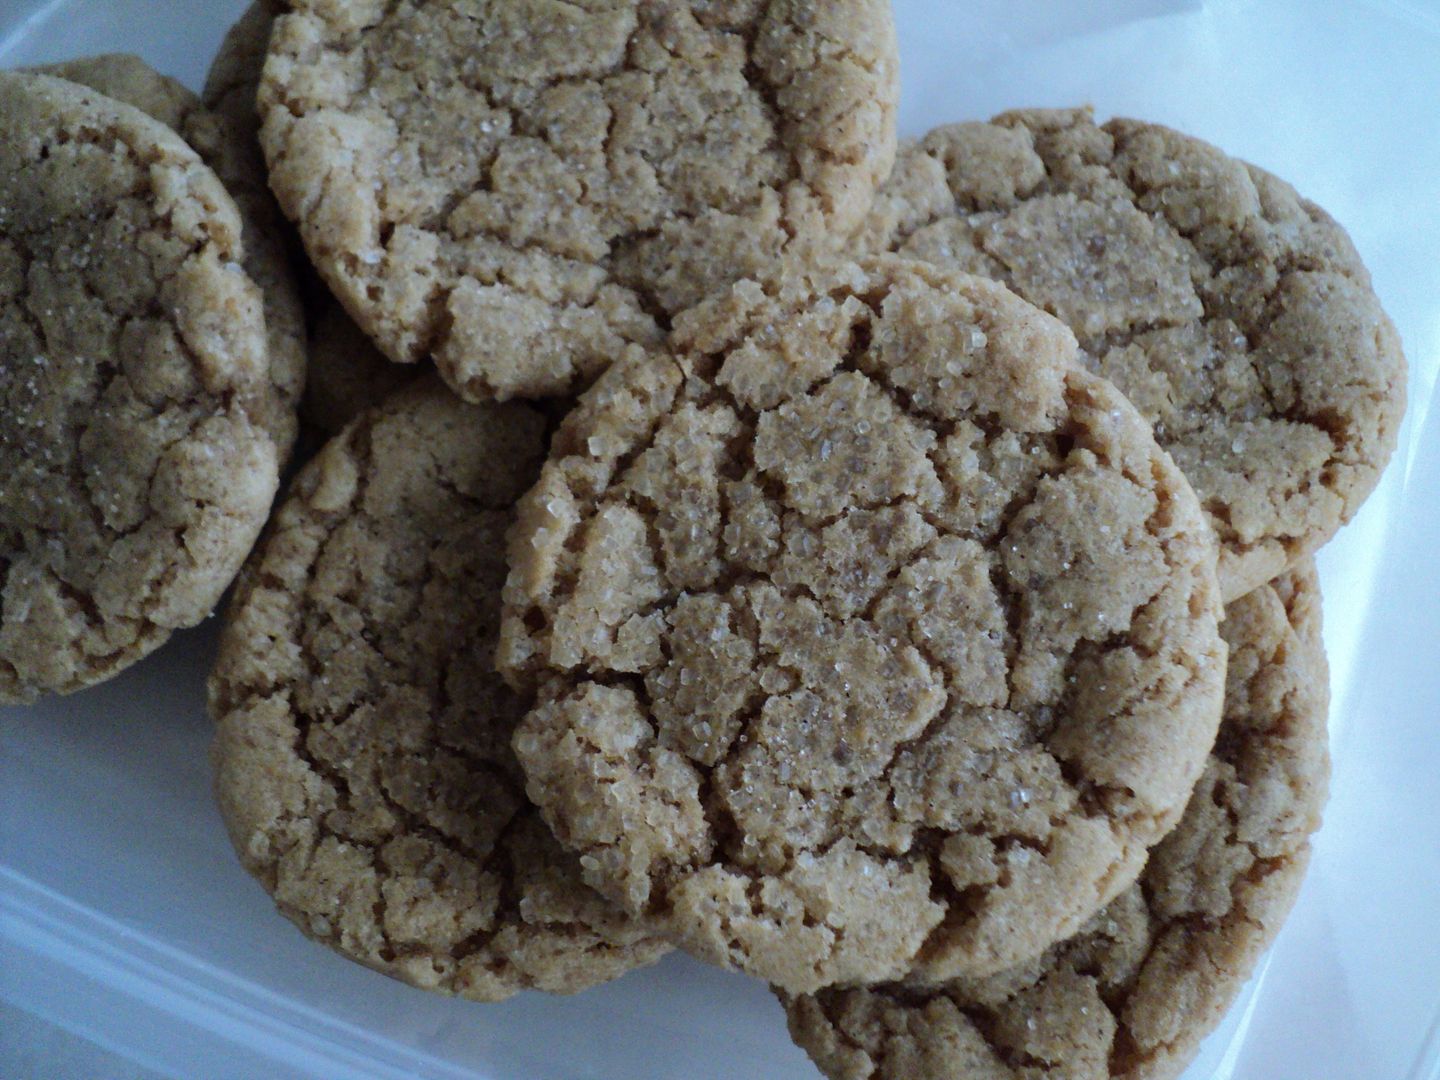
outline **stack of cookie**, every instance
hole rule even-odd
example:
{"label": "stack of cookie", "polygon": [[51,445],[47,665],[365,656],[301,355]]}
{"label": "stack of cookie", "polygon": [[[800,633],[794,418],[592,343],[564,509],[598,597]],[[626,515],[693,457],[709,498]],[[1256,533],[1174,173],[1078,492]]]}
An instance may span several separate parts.
{"label": "stack of cookie", "polygon": [[293,435],[305,336],[284,233],[260,171],[313,266],[306,420],[332,438],[295,475],[237,582],[211,683],[218,802],[241,860],[306,934],[413,985],[490,1002],[527,988],[572,993],[653,961],[673,946],[772,983],[799,1043],[829,1077],[1162,1077],[1179,1073],[1279,928],[1298,887],[1325,794],[1327,681],[1313,555],[1376,486],[1403,412],[1404,358],[1344,230],[1281,181],[1174,130],[1072,110],[1014,112],[895,145],[895,31],[883,0],[543,4],[295,0],[255,5],[227,37],[201,103],[128,57],[0,77],[2,176],[0,695],[69,690],[105,678],[211,608],[257,536]]}

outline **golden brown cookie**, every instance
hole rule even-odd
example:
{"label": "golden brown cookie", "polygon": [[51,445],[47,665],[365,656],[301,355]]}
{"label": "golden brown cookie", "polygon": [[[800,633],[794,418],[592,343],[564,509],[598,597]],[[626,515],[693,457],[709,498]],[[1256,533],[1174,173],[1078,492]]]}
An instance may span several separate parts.
{"label": "golden brown cookie", "polygon": [[303,932],[357,961],[422,988],[496,1001],[526,988],[571,993],[654,960],[669,948],[582,884],[576,859],[561,850],[526,799],[509,741],[523,705],[492,670],[504,565],[504,537],[516,498],[534,477],[544,451],[544,419],[524,405],[465,405],[430,376],[358,418],[301,471],[236,591],[210,684],[217,799],[240,859]]}
{"label": "golden brown cookie", "polygon": [[780,251],[823,243],[858,224],[893,160],[897,79],[893,20],[885,0],[838,0],[818,5],[792,0],[615,0],[583,5],[543,0],[371,3],[295,0],[273,28],[259,99],[272,184],[317,267],[360,326],[396,361],[412,362],[432,353],[443,377],[467,399],[558,394],[588,382],[630,343],[654,343],[671,314],[763,266]]}
{"label": "golden brown cookie", "polygon": [[316,317],[311,340],[310,363],[301,414],[305,423],[327,435],[334,435],[364,410],[378,403],[422,373],[422,369],[394,364],[381,354],[334,299],[327,299]]}
{"label": "golden brown cookie", "polygon": [[1157,1080],[1178,1076],[1221,1016],[1279,930],[1299,888],[1327,789],[1327,672],[1320,632],[1320,593],[1312,562],[1305,559],[1297,569],[1229,605],[1221,628],[1230,650],[1225,712],[1217,744],[1179,826],[1157,846],[1141,879],[1072,938],[1050,949],[1040,960],[998,975],[926,989],[894,985],[860,990],[832,990],[785,1000],[792,1035],[828,1077],[838,1080],[1010,1080],[1042,1076],[1081,1080]]}
{"label": "golden brown cookie", "polygon": [[47,66],[39,70],[78,83],[137,108],[178,133],[216,174],[234,201],[243,222],[244,270],[263,292],[271,391],[262,404],[261,420],[275,439],[283,465],[291,452],[298,428],[297,409],[305,379],[306,343],[304,316],[282,231],[286,226],[267,188],[263,163],[252,130],[233,125],[226,116],[210,111],[182,84],[151,69],[139,57],[127,54],[106,54]]}
{"label": "golden brown cookie", "polygon": [[[392,364],[353,323],[311,271],[301,280],[310,311],[309,357],[305,373],[305,393],[300,405],[301,421],[327,436],[336,435],[362,411],[377,404],[418,375],[418,370]],[[256,97],[273,20],[285,10],[279,0],[256,0],[229,29],[211,66],[202,95],[205,105],[251,142],[254,154],[259,155]],[[298,242],[287,221],[283,225],[287,239],[298,249]]]}
{"label": "golden brown cookie", "polygon": [[1114,382],[1154,426],[1157,438],[1192,482],[1221,541],[1220,577],[1226,600],[1245,594],[1320,547],[1355,512],[1374,486],[1393,449],[1404,407],[1405,364],[1398,336],[1371,289],[1370,278],[1343,229],[1284,182],[1199,140],[1157,125],[1118,119],[1097,127],[1088,109],[1006,112],[992,122],[942,126],[905,150],[859,236],[862,249],[897,252],[998,280],[1067,323],[1079,340],[1089,366]]}
{"label": "golden brown cookie", "polygon": [[830,984],[993,971],[1042,952],[1135,879],[1147,851],[1177,820],[1215,734],[1224,679],[1214,541],[1189,486],[1122,395],[1075,363],[1075,340],[1061,324],[990,281],[891,258],[743,282],[678,318],[672,354],[630,355],[599,380],[561,427],[538,485],[520,503],[498,663],[516,684],[540,686],[540,701],[515,734],[531,795],[594,885],[633,911],[655,916],[688,950],[798,991]]}
{"label": "golden brown cookie", "polygon": [[241,268],[241,218],[217,178],[176,134],[139,111],[70,82],[36,74],[0,73],[0,701],[24,701],[44,692],[66,693],[108,678],[162,644],[176,628],[193,625],[209,614],[242,562],[264,521],[277,485],[276,448],[258,420],[268,387],[261,293]]}

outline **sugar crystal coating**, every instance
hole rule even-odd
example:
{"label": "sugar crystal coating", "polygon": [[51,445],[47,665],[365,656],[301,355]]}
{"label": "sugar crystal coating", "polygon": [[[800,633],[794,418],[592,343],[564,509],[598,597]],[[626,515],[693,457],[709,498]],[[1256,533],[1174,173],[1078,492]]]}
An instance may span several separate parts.
{"label": "sugar crystal coating", "polygon": [[671,352],[629,354],[601,378],[562,425],[538,483],[519,505],[498,662],[515,684],[540,688],[538,704],[515,733],[530,792],[563,843],[580,853],[587,880],[631,910],[656,916],[687,949],[797,990],[832,984],[995,970],[1041,951],[1134,880],[1149,845],[1175,822],[1218,723],[1223,665],[1212,537],[1190,490],[1137,414],[1112,387],[1074,364],[1074,340],[1060,324],[994,284],[905,261],[787,268],[719,295],[678,319]]}
{"label": "sugar crystal coating", "polygon": [[1076,933],[1033,961],[985,978],[958,979],[933,987],[891,985],[783,998],[793,1037],[832,1080],[940,1080],[958,1076],[1002,1080],[1062,1075],[1069,1080],[1161,1080],[1179,1075],[1272,942],[1295,898],[1309,858],[1309,836],[1318,826],[1329,778],[1326,742],[1327,672],[1320,632],[1320,596],[1313,563],[1309,562],[1227,606],[1222,632],[1230,648],[1224,717],[1218,740],[1179,826],[1156,846],[1141,878]]}
{"label": "sugar crystal coating", "polygon": [[1371,290],[1369,276],[1341,226],[1279,179],[1195,139],[1156,125],[1117,119],[1098,127],[1088,110],[1031,110],[1002,114],[990,122],[945,125],[905,148],[855,241],[862,250],[896,252],[998,280],[1064,321],[1077,334],[1087,366],[1108,378],[1134,403],[1195,488],[1221,541],[1220,578],[1227,601],[1247,593],[1319,547],[1354,514],[1376,483],[1394,447],[1404,406],[1405,363],[1397,334]]}
{"label": "sugar crystal coating", "polygon": [[304,316],[284,239],[283,220],[266,185],[264,168],[252,125],[239,124],[226,115],[205,107],[195,95],[175,80],[155,72],[138,57],[127,54],[105,54],[47,66],[39,70],[78,83],[141,110],[180,135],[213,171],[233,200],[241,217],[245,272],[261,290],[266,330],[266,347],[270,389],[260,401],[259,419],[275,440],[282,464],[289,456],[297,431],[296,410],[304,384],[306,364],[306,339]]}
{"label": "sugar crystal coating", "polygon": [[896,67],[893,21],[884,0],[843,0],[817,5],[790,0],[612,0],[583,6],[541,0],[378,4],[299,0],[274,25],[261,89],[262,137],[274,187],[320,271],[353,316],[393,360],[407,363],[433,353],[442,376],[467,399],[556,394],[589,381],[629,343],[655,343],[668,316],[764,265],[783,249],[825,244],[859,222],[893,158]]}

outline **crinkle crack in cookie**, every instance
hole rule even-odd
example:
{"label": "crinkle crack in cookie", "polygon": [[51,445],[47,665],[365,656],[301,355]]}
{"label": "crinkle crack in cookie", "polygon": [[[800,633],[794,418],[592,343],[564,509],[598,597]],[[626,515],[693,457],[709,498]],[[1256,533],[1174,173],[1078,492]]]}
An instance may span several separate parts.
{"label": "crinkle crack in cookie", "polygon": [[1195,139],[1156,125],[1118,118],[1098,127],[1087,109],[1004,113],[992,122],[943,126],[905,150],[861,232],[860,248],[894,251],[999,280],[1071,326],[1090,365],[1130,398],[1193,485],[1221,541],[1220,578],[1226,600],[1245,594],[1321,546],[1358,508],[1375,485],[1393,449],[1404,407],[1405,364],[1398,336],[1373,293],[1369,276],[1342,228],[1281,180]]}
{"label": "crinkle crack in cookie", "polygon": [[261,294],[242,269],[241,218],[216,177],[174,133],[138,111],[69,82],[35,74],[0,73],[0,701],[28,700],[42,692],[70,692],[109,677],[161,645],[175,628],[193,625],[208,615],[238,569],[265,520],[277,483],[276,447],[257,420],[268,385]]}
{"label": "crinkle crack in cookie", "polygon": [[444,378],[467,399],[560,394],[592,378],[630,343],[655,342],[668,316],[761,267],[778,252],[825,243],[859,223],[893,160],[897,74],[893,22],[886,0],[596,0],[582,4],[548,0],[391,0],[295,0],[274,26],[259,97],[272,184],[316,265],[351,314],[393,360],[407,363],[432,353]]}
{"label": "crinkle crack in cookie", "polygon": [[[327,435],[336,435],[367,407],[376,405],[421,373],[415,368],[395,365],[382,355],[321,284],[309,278],[305,283],[312,286],[310,352],[300,413],[303,422]],[[259,120],[255,102],[273,20],[285,10],[280,0],[259,0],[251,5],[228,31],[208,73],[203,94],[204,103],[253,144],[257,156]]]}
{"label": "crinkle crack in cookie", "polygon": [[276,442],[282,461],[288,457],[297,434],[297,408],[305,380],[306,342],[304,315],[282,232],[286,226],[266,186],[264,164],[254,140],[254,123],[247,129],[202,106],[199,99],[179,83],[150,69],[139,57],[126,54],[109,54],[50,65],[40,70],[90,88],[140,110],[178,133],[214,172],[236,204],[243,225],[244,271],[262,289],[271,391],[261,401],[259,418]]}
{"label": "crinkle crack in cookie", "polygon": [[353,959],[414,985],[482,1000],[499,1000],[524,989],[574,992],[659,958],[669,947],[582,884],[576,859],[560,849],[526,798],[509,742],[523,706],[492,670],[507,529],[515,499],[534,477],[543,453],[543,419],[523,405],[464,406],[431,376],[357,419],[301,472],[237,589],[210,686],[218,801],[240,858],[302,931]]}
{"label": "crinkle crack in cookie", "polygon": [[1329,775],[1326,745],[1327,673],[1320,633],[1320,592],[1309,560],[1295,571],[1229,605],[1221,630],[1230,648],[1225,711],[1218,741],[1179,827],[1156,848],[1142,878],[1070,940],[1051,949],[1038,961],[984,980],[961,980],[929,990],[896,986],[826,991],[785,1001],[792,1035],[832,1080],[1011,1080],[1049,1076],[1078,1080],[1159,1080],[1178,1076],[1225,1011],[1289,912],[1309,859],[1309,835],[1318,827]]}
{"label": "crinkle crack in cookie", "polygon": [[1075,340],[1059,323],[994,283],[897,259],[788,273],[763,285],[747,280],[677,320],[674,356],[628,357],[600,379],[561,428],[538,485],[523,499],[513,541],[499,664],[515,682],[540,685],[540,701],[515,734],[531,795],[596,886],[634,911],[655,915],[687,949],[798,991],[830,984],[992,971],[1040,953],[1134,880],[1149,847],[1175,823],[1216,732],[1224,677],[1214,543],[1189,486],[1115,388],[1074,363]]}

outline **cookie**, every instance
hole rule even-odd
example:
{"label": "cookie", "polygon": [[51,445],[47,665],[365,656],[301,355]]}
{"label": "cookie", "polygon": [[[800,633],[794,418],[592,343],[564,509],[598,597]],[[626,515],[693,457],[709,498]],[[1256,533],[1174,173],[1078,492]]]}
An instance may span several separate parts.
{"label": "cookie", "polygon": [[942,126],[905,150],[857,241],[863,250],[891,250],[1002,281],[1026,299],[1061,318],[1076,333],[1090,367],[1114,382],[1139,409],[1195,488],[1221,541],[1220,578],[1226,600],[1243,595],[1319,548],[1356,511],[1375,485],[1394,447],[1404,407],[1405,363],[1397,334],[1372,291],[1369,276],[1342,227],[1283,181],[1198,140],[1157,125],[1119,118],[1097,127],[1088,109],[1006,112],[992,122]]}
{"label": "cookie", "polygon": [[524,405],[464,405],[431,375],[360,417],[300,472],[236,591],[210,683],[217,799],[239,857],[304,933],[364,964],[422,988],[493,1002],[525,989],[574,992],[654,960],[669,948],[581,884],[577,860],[560,849],[529,803],[508,741],[524,708],[491,667],[505,565],[503,540],[515,500],[533,478],[543,454],[544,419]]}
{"label": "cookie", "polygon": [[517,684],[539,686],[539,700],[514,739],[534,799],[594,885],[634,912],[648,913],[689,950],[799,992],[825,985],[994,971],[1042,952],[1136,878],[1148,848],[1176,822],[1215,735],[1224,678],[1214,544],[1191,489],[1122,395],[1075,363],[1075,340],[1059,323],[992,282],[894,259],[786,272],[762,284],[747,280],[677,319],[673,355],[629,355],[599,380],[560,429],[539,483],[523,500],[512,540],[499,665]]}
{"label": "cookie", "polygon": [[656,343],[670,315],[762,266],[779,252],[824,244],[859,223],[893,160],[897,72],[893,20],[885,0],[838,0],[818,6],[793,0],[615,0],[589,5],[524,2],[363,4],[296,0],[273,27],[259,98],[271,183],[318,269],[360,326],[394,361],[411,362],[432,354],[443,377],[466,399],[557,394],[579,388],[631,343]]}
{"label": "cookie", "polygon": [[[336,435],[363,410],[378,404],[418,374],[416,370],[391,364],[352,322],[312,272],[301,277],[302,293],[310,312],[309,353],[299,417],[304,423],[327,436]],[[276,0],[258,0],[250,5],[226,34],[207,75],[201,100],[234,130],[241,133],[259,156],[259,121],[256,98],[273,21],[285,8]],[[282,226],[285,236],[299,247],[287,221]]]}
{"label": "cookie", "polygon": [[282,461],[288,459],[298,430],[297,409],[305,379],[306,343],[304,315],[283,237],[284,222],[266,186],[264,166],[251,131],[236,127],[225,117],[209,110],[183,85],[150,69],[139,57],[127,54],[108,54],[51,65],[37,70],[78,83],[141,110],[182,136],[223,183],[242,216],[245,273],[262,289],[271,391],[262,401],[260,420],[275,439]]}
{"label": "cookie", "polygon": [[242,134],[256,154],[260,153],[258,140],[260,121],[256,106],[256,98],[273,20],[285,10],[282,0],[255,0],[226,33],[207,73],[201,96],[206,108],[223,117],[232,129]]}
{"label": "cookie", "polygon": [[328,435],[335,435],[364,410],[377,404],[419,375],[421,368],[393,364],[381,353],[333,299],[326,299],[320,309],[313,328],[305,396],[301,406],[301,416],[306,424]]}
{"label": "cookie", "polygon": [[1229,605],[1221,630],[1230,648],[1225,710],[1218,741],[1180,825],[1156,847],[1142,878],[1070,940],[1051,949],[1038,961],[999,975],[928,989],[899,986],[827,991],[785,1000],[791,1033],[829,1078],[848,1080],[1063,1076],[1070,1080],[1156,1080],[1179,1076],[1269,946],[1292,905],[1309,858],[1309,835],[1318,827],[1328,779],[1326,727],[1327,672],[1320,632],[1320,595],[1312,562],[1305,560],[1297,569]]}
{"label": "cookie", "polygon": [[102,681],[157,648],[177,628],[193,625],[209,614],[242,562],[263,523],[277,484],[276,448],[255,417],[267,389],[265,330],[259,290],[237,264],[242,252],[240,216],[217,178],[176,134],[138,111],[69,82],[37,74],[0,73],[0,702],[27,701],[44,692],[65,693]]}

